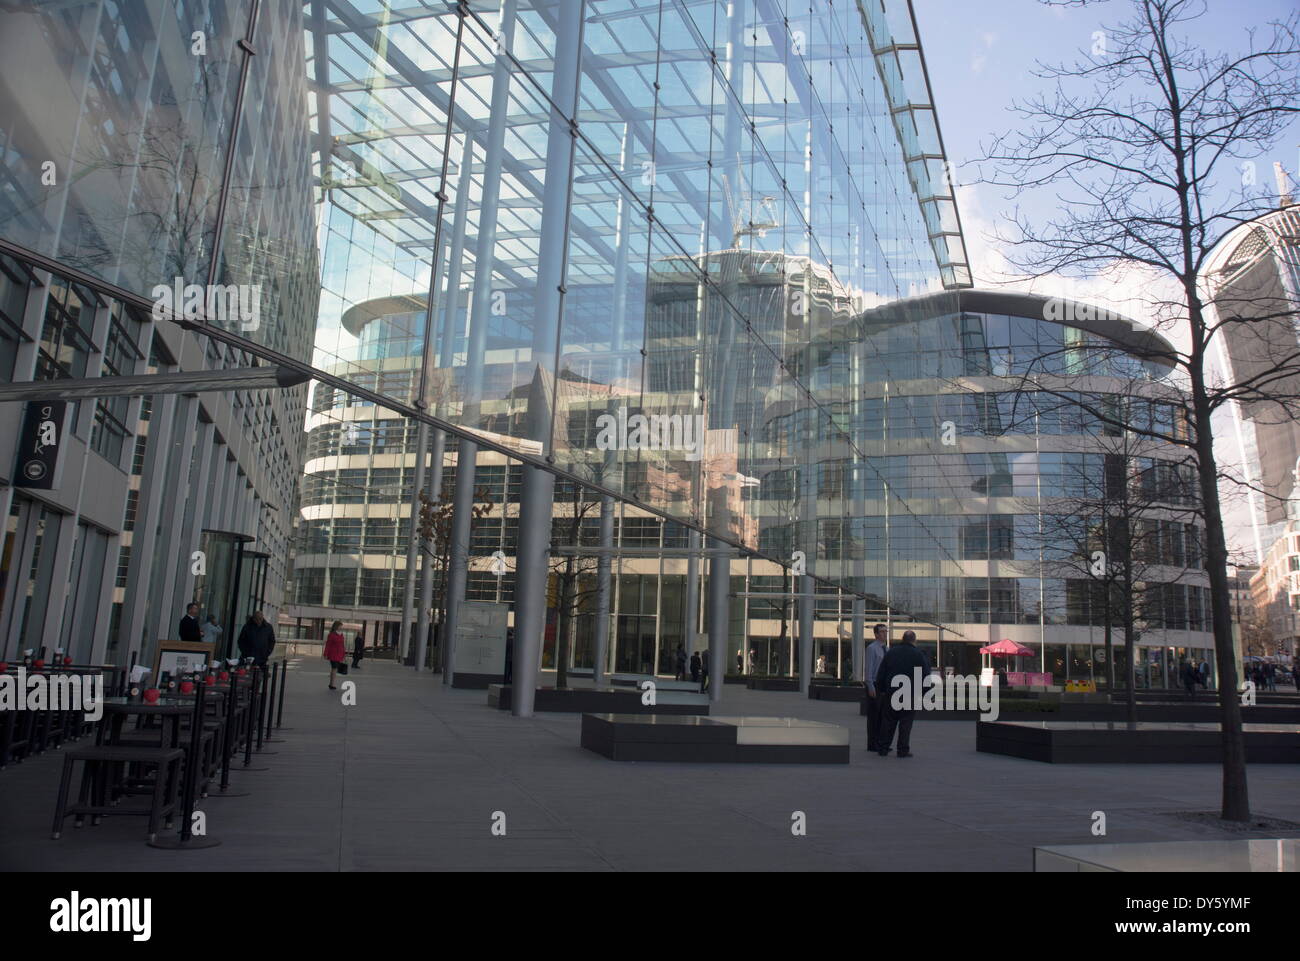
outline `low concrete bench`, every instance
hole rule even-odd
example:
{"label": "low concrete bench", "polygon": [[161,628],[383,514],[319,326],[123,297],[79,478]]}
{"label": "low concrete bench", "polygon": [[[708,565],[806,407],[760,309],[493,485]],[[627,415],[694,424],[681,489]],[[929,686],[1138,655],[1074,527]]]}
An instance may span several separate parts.
{"label": "low concrete bench", "polygon": [[581,747],[616,761],[636,761],[775,763],[849,763],[849,731],[842,726],[793,718],[740,716],[694,717],[590,713],[582,716]]}

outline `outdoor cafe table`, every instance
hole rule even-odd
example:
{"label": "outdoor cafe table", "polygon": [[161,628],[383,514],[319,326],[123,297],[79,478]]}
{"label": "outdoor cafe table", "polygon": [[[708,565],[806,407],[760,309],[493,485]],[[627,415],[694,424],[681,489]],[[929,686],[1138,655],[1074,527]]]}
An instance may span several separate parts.
{"label": "outdoor cafe table", "polygon": [[[162,696],[152,704],[140,698],[108,697],[102,699],[104,717],[101,722],[96,741],[98,745],[114,745],[119,743],[124,722],[128,716],[163,718],[169,731],[168,747],[185,747],[180,741],[180,720],[193,712],[194,694],[176,694]],[[210,686],[205,696],[217,704],[226,696],[226,690]]]}
{"label": "outdoor cafe table", "polygon": [[193,711],[192,699],[179,697],[161,697],[152,704],[141,699],[117,696],[102,698],[103,716],[97,732],[96,744],[113,746],[120,743],[122,728],[127,717],[161,717],[165,722],[170,735],[164,737],[169,747],[180,747],[180,719]]}

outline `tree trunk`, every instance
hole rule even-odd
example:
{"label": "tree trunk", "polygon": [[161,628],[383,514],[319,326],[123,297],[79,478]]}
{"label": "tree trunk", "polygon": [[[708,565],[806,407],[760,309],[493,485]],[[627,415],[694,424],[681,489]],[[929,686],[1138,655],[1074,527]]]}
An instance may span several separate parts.
{"label": "tree trunk", "polygon": [[1241,711],[1237,693],[1237,671],[1233,648],[1231,613],[1231,592],[1226,567],[1228,558],[1217,486],[1217,465],[1214,455],[1210,408],[1202,379],[1195,370],[1192,382],[1194,424],[1200,494],[1206,525],[1206,561],[1210,584],[1211,610],[1221,713],[1223,783],[1221,817],[1226,820],[1247,821],[1250,816]]}
{"label": "tree trunk", "polygon": [[1126,719],[1128,723],[1133,724],[1137,723],[1136,698],[1136,665],[1137,647],[1134,626],[1135,619],[1132,610],[1132,606],[1128,605],[1124,619],[1124,628],[1126,657],[1128,662],[1129,684],[1126,696]]}
{"label": "tree trunk", "polygon": [[575,574],[573,569],[575,561],[573,555],[569,555],[566,559],[563,571],[560,577],[560,590],[556,637],[556,689],[567,689],[567,662],[569,654],[569,630],[571,619],[572,597],[574,590]]}
{"label": "tree trunk", "polygon": [[1113,698],[1115,687],[1114,653],[1113,646],[1113,629],[1108,605],[1104,630],[1104,646],[1107,668],[1108,695]]}

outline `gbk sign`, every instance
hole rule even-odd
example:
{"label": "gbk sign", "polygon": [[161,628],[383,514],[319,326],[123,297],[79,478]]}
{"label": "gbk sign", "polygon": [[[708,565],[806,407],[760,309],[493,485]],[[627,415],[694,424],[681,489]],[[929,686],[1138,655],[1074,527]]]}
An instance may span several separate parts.
{"label": "gbk sign", "polygon": [[66,402],[58,400],[28,402],[20,438],[17,464],[13,485],[19,488],[50,490],[58,489]]}

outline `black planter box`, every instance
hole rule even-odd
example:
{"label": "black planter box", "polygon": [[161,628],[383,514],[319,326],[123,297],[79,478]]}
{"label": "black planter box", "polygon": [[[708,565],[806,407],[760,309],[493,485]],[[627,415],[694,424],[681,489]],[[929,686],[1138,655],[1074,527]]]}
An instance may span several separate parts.
{"label": "black planter box", "polygon": [[[656,705],[643,705],[641,692],[633,689],[603,689],[581,688],[560,690],[550,687],[537,688],[534,698],[534,710],[539,712],[558,713],[616,712],[621,714],[686,715],[709,715],[710,706],[706,698],[694,697],[683,702],[674,697],[679,692],[666,692],[658,696]],[[503,710],[512,708],[512,686],[494,683],[488,687],[488,705]]]}
{"label": "black planter box", "polygon": [[[981,722],[977,724],[977,751],[1006,755],[1050,763],[1220,763],[1222,759],[1222,738],[1217,724],[1195,724],[1177,725],[1167,722],[1139,722],[1134,730],[1125,725],[1097,722]],[[1300,763],[1300,725],[1245,725],[1246,759],[1248,763]]]}

